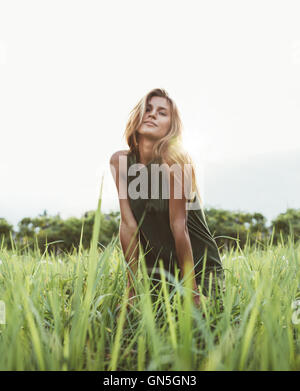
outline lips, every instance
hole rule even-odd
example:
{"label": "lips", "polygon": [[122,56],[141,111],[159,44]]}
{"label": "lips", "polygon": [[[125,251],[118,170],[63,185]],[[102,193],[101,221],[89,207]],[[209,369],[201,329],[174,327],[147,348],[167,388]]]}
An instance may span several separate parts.
{"label": "lips", "polygon": [[156,124],[150,121],[145,121],[146,124],[150,124],[151,125],[156,126]]}

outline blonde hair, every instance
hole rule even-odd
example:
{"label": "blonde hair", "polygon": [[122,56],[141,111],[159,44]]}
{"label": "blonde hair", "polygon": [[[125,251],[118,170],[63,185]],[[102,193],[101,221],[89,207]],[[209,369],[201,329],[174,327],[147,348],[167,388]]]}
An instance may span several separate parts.
{"label": "blonde hair", "polygon": [[184,149],[182,143],[182,131],[183,127],[178,108],[175,103],[164,89],[160,88],[157,88],[152,90],[143,97],[140,100],[131,111],[125,129],[124,136],[131,152],[134,152],[138,154],[138,135],[137,130],[141,126],[146,109],[146,107],[151,98],[155,96],[164,98],[169,102],[171,109],[171,125],[168,133],[154,144],[153,149],[153,158],[160,160],[170,166],[174,164],[179,164],[184,171],[184,164],[190,164],[192,169],[192,173],[191,188],[193,193],[197,193],[201,207],[203,207],[203,203],[198,190],[195,173],[195,167],[193,161],[189,155]]}

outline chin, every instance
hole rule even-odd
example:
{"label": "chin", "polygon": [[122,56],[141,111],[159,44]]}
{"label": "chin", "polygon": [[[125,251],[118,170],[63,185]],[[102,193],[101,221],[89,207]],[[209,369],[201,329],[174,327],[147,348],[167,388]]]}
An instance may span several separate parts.
{"label": "chin", "polygon": [[154,135],[152,136],[157,137],[157,131],[153,128],[152,128],[145,126],[146,127],[142,127],[138,133],[141,135]]}
{"label": "chin", "polygon": [[161,137],[153,133],[147,132],[146,133],[145,131],[144,136],[146,136],[153,141],[156,141],[160,139]]}

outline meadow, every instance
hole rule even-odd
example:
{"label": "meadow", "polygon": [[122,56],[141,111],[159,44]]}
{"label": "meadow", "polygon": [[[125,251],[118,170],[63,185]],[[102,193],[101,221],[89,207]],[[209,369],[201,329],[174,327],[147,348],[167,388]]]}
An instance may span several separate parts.
{"label": "meadow", "polygon": [[0,251],[0,299],[5,305],[5,324],[0,324],[0,370],[30,371],[35,370],[79,371],[112,370],[181,370],[220,371],[243,370],[300,371],[300,245],[291,238],[287,242],[274,246],[271,241],[265,246],[247,246],[221,253],[225,273],[224,288],[217,300],[210,296],[198,309],[193,305],[190,288],[177,279],[173,279],[161,270],[162,281],[159,290],[154,290],[146,270],[142,251],[140,251],[140,269],[135,281],[136,297],[129,303],[126,285],[126,263],[116,237],[106,248],[100,247],[95,239],[99,237],[101,199],[99,199],[90,249],[83,249],[80,242],[79,251],[57,256],[50,252],[52,243],[48,243],[43,253],[37,248],[33,251],[14,247],[9,251],[2,244]]}

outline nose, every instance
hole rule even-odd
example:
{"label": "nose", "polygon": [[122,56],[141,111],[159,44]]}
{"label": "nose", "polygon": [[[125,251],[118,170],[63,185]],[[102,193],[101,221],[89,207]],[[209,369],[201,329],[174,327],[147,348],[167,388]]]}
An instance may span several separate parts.
{"label": "nose", "polygon": [[149,114],[149,117],[155,118],[156,116],[154,107],[148,114]]}

